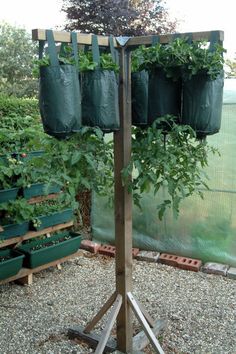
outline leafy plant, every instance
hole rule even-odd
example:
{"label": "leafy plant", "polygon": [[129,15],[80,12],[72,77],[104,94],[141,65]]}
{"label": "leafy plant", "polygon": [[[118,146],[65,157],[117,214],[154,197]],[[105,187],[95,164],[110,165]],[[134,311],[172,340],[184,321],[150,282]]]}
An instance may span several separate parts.
{"label": "leafy plant", "polygon": [[[206,176],[202,169],[207,165],[207,157],[209,153],[216,153],[216,150],[208,145],[205,141],[196,141],[194,131],[188,126],[180,126],[175,123],[176,117],[168,115],[158,119],[149,127],[145,131],[137,127],[133,128],[132,143],[132,156],[130,164],[122,171],[123,180],[128,186],[129,191],[132,191],[135,204],[140,206],[141,194],[152,191],[155,196],[159,190],[163,189],[169,194],[164,201],[157,204],[159,218],[162,219],[164,213],[167,208],[172,208],[173,212],[176,217],[179,213],[179,205],[183,199],[195,193],[202,197],[204,196],[200,188],[203,184],[207,189]],[[130,175],[134,175],[131,181]],[[169,125],[168,134],[166,129]]]}
{"label": "leafy plant", "polygon": [[33,206],[28,203],[25,199],[21,198],[15,200],[0,204],[0,225],[6,225],[10,224],[21,223],[25,221],[29,221],[32,217],[34,212],[34,210]]}
{"label": "leafy plant", "polygon": [[214,44],[214,48],[210,49],[208,43],[204,41],[193,41],[190,46],[187,59],[186,64],[183,69],[184,79],[190,79],[194,75],[199,74],[197,73],[208,75],[211,80],[216,79],[218,75],[222,72],[224,64],[224,59],[223,54],[227,51],[219,44]]}
{"label": "leafy plant", "polygon": [[136,70],[141,70],[145,69],[151,71],[159,68],[163,69],[167,77],[175,80],[183,76],[186,79],[190,79],[192,75],[196,75],[198,73],[206,73],[211,79],[215,79],[222,71],[224,62],[223,54],[225,50],[221,45],[217,44],[211,49],[206,41],[193,41],[189,43],[187,38],[177,38],[167,44],[161,44],[159,43],[150,47],[140,47],[134,54],[133,64]]}
{"label": "leafy plant", "polygon": [[167,77],[176,80],[181,77],[181,72],[183,67],[187,61],[189,49],[190,47],[186,39],[182,38],[176,38],[176,39],[166,44],[161,44],[159,43],[153,46],[149,47],[144,47],[140,48],[140,56],[142,56],[142,62],[140,65],[139,71],[145,69],[150,71],[158,69],[163,69]]}

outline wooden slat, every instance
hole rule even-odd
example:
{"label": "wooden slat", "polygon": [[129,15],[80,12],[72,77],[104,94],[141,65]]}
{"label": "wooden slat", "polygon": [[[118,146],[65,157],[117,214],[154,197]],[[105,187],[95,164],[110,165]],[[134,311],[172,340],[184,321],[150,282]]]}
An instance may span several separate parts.
{"label": "wooden slat", "polygon": [[[152,44],[152,36],[137,36],[139,37],[134,37],[130,38],[127,44],[127,47],[141,45],[148,45]],[[195,40],[205,40],[209,41],[211,36],[211,31],[206,31],[202,32],[192,32],[192,39]],[[168,34],[164,35],[160,35],[160,43],[164,44],[170,42],[176,34]],[[218,40],[223,42],[224,38],[224,32],[220,30],[217,30],[218,34]],[[188,33],[179,33],[180,37],[185,37],[190,34]]]}
{"label": "wooden slat", "polygon": [[111,296],[105,303],[96,315],[89,323],[85,328],[84,331],[84,333],[90,333],[91,331],[99,321],[102,317],[113,304],[116,299],[117,295],[117,294],[115,291]]}
{"label": "wooden slat", "polygon": [[62,263],[70,259],[78,256],[81,254],[79,250],[78,252],[51,262],[32,269],[26,268],[22,268],[16,275],[6,279],[0,281],[0,285],[8,283],[14,281],[18,279],[24,278],[31,274],[33,274],[41,271],[50,267],[52,267]]}
{"label": "wooden slat", "polygon": [[25,235],[12,238],[5,240],[0,241],[0,248],[15,244],[18,244],[26,240],[39,236],[49,233],[50,233],[66,228],[73,226],[73,221],[69,221],[69,222],[61,224],[60,224],[47,228],[37,231],[30,231],[25,234]]}
{"label": "wooden slat", "polygon": [[[100,335],[96,333],[92,332],[93,333],[84,333],[83,328],[82,326],[75,326],[77,327],[70,328],[68,331],[68,337],[73,340],[74,339],[85,341],[92,347],[95,348],[97,345],[100,339]],[[116,341],[112,338],[110,338],[106,345],[104,349],[104,353],[113,353],[116,349]]]}
{"label": "wooden slat", "polygon": [[119,294],[118,294],[111,311],[108,317],[106,325],[103,330],[101,334],[101,338],[100,339],[97,347],[95,351],[95,354],[102,354],[104,350],[114,324],[120,309],[122,302],[122,296]]}
{"label": "wooden slat", "polygon": [[127,294],[128,300],[129,302],[136,316],[136,317],[143,328],[143,329],[151,344],[156,353],[160,354],[164,354],[164,352],[160,345],[158,341],[145,318],[137,304],[132,294],[130,292]]}
{"label": "wooden slat", "polygon": [[58,197],[59,193],[52,193],[54,194],[50,194],[45,196],[38,196],[30,198],[27,202],[29,203],[27,204],[34,204],[42,202],[48,200],[56,199]]}
{"label": "wooden slat", "polygon": [[[53,31],[55,41],[57,42],[61,42],[70,43],[71,41],[71,32],[63,31]],[[92,34],[78,33],[77,34],[77,41],[79,44],[86,45],[90,45],[91,43]],[[33,29],[32,32],[32,39],[35,40],[46,40],[46,30],[44,29]],[[107,36],[98,36],[98,44],[101,46],[109,46],[109,37]],[[114,46],[116,47],[118,46],[117,42],[114,37]]]}
{"label": "wooden slat", "polygon": [[[142,331],[133,337],[133,352],[139,352],[145,348],[149,343],[149,340],[144,331]],[[155,323],[153,328],[152,329],[153,332],[156,337],[158,337],[162,331],[166,328],[167,324],[167,320],[157,320]]]}

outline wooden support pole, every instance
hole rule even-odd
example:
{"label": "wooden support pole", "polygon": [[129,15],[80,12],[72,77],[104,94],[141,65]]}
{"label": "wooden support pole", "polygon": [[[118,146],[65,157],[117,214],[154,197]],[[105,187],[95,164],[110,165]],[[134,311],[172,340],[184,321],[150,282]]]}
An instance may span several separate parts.
{"label": "wooden support pole", "polygon": [[131,308],[127,300],[127,293],[132,290],[132,195],[128,191],[127,186],[123,186],[121,175],[122,169],[127,166],[130,161],[131,155],[131,93],[130,54],[123,47],[120,51],[120,77],[119,104],[121,124],[120,130],[114,133],[114,148],[115,170],[115,234],[116,256],[116,292],[122,296],[122,303],[120,311],[117,318],[117,349],[125,353],[132,351],[132,342],[133,332]]}

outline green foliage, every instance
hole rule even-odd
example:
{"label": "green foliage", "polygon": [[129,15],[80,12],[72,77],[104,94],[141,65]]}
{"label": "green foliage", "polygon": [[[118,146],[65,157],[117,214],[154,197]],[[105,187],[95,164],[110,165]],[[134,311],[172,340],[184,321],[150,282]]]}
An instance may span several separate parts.
{"label": "green foliage", "polygon": [[0,24],[0,91],[5,94],[20,97],[34,97],[37,93],[37,81],[32,78],[32,60],[36,55],[36,45],[32,40],[30,34],[24,29],[16,27],[4,22]]}
{"label": "green foliage", "polygon": [[[93,61],[92,51],[83,52],[85,51],[79,51],[78,55],[79,57],[79,72],[89,71],[93,71],[99,65]],[[75,65],[75,61],[72,50],[71,46],[63,46],[63,51],[59,51],[58,58],[60,65],[66,64],[71,65]],[[100,65],[102,70],[111,70],[117,72],[119,71],[119,66],[114,62],[110,53],[102,53],[100,56]],[[45,55],[42,59],[34,60],[34,67],[33,72],[35,77],[39,77],[39,68],[42,66],[50,66],[50,59],[48,55]]]}
{"label": "green foliage", "polygon": [[136,71],[140,71],[144,69],[151,71],[160,68],[164,70],[167,77],[175,80],[181,77],[185,79],[189,79],[198,73],[202,73],[208,75],[210,79],[214,79],[222,72],[224,61],[223,54],[225,50],[221,45],[217,44],[214,47],[212,51],[206,42],[202,41],[194,41],[189,44],[187,38],[177,38],[167,44],[156,44],[155,46],[147,47],[143,46],[137,49],[133,55],[133,67]]}
{"label": "green foliage", "polygon": [[225,63],[225,67],[226,77],[229,78],[235,78],[236,76],[236,59],[230,60],[232,59],[226,59]]}
{"label": "green foliage", "polygon": [[211,50],[206,42],[202,41],[195,41],[191,44],[189,53],[186,64],[184,67],[184,78],[190,79],[194,75],[200,73],[208,75],[212,80],[216,79],[218,75],[223,71],[224,60],[223,53],[227,51],[219,44],[215,44],[214,48]]}
{"label": "green foliage", "polygon": [[[216,153],[215,149],[211,147],[204,141],[196,141],[194,131],[188,126],[180,126],[175,123],[175,117],[167,116],[157,119],[151,126],[144,130],[137,127],[133,128],[132,143],[132,156],[130,164],[122,171],[123,181],[133,193],[134,202],[139,206],[142,193],[153,191],[155,196],[160,189],[165,189],[168,193],[168,197],[157,205],[159,217],[161,220],[166,209],[171,207],[175,216],[178,216],[180,202],[185,198],[195,193],[203,197],[200,187],[204,185],[207,189],[206,176],[203,172],[203,168],[207,165],[207,157],[209,153]],[[133,175],[132,182],[130,176]]]}
{"label": "green foliage", "polygon": [[15,120],[19,119],[22,121],[26,119],[25,117],[30,116],[36,119],[39,119],[39,117],[38,100],[34,99],[25,98],[23,99],[11,96],[12,97],[10,97],[0,94],[0,128],[4,127],[2,121],[10,117],[15,117]]}
{"label": "green foliage", "polygon": [[1,225],[5,225],[19,223],[30,220],[32,218],[34,210],[33,206],[29,204],[26,200],[22,198],[18,198],[18,199],[4,203],[0,204],[0,215]]}
{"label": "green foliage", "polygon": [[106,143],[103,138],[102,132],[97,128],[90,128],[84,127],[79,134],[78,132],[68,139],[59,141],[53,138],[48,141],[48,144],[45,148],[45,153],[43,157],[48,168],[51,172],[51,180],[62,187],[64,192],[63,195],[65,199],[73,200],[79,191],[88,190],[96,190],[97,193],[106,194],[113,184],[113,163],[112,146],[110,142]]}

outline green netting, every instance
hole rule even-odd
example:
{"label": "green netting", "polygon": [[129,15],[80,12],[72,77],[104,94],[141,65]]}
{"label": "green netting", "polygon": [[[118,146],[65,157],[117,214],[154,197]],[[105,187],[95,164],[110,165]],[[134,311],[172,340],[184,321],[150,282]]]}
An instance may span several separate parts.
{"label": "green netting", "polygon": [[[236,152],[236,79],[225,80],[224,95],[221,129],[219,133],[212,136],[206,137],[209,143],[219,149],[221,156],[215,155],[209,159],[209,166],[206,171],[209,177],[208,184],[211,190],[204,192],[204,201],[196,196],[186,199],[182,204],[179,218],[175,220],[169,211],[161,223],[158,218],[155,199],[151,194],[142,197],[142,212],[134,207],[133,212],[133,246],[148,250],[156,250],[185,256],[210,261],[226,263],[236,267]],[[107,204],[107,200],[95,195],[93,199],[92,212],[92,230],[94,239],[108,243],[114,243],[114,213]],[[155,198],[164,198],[165,191],[161,191]]]}

